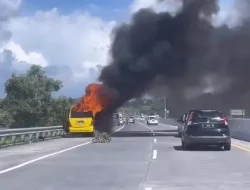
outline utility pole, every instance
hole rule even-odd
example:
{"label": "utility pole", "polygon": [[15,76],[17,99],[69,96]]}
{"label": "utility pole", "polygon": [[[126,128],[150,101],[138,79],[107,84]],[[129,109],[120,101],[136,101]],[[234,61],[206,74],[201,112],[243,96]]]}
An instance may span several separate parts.
{"label": "utility pole", "polygon": [[164,118],[167,118],[167,97],[164,97]]}

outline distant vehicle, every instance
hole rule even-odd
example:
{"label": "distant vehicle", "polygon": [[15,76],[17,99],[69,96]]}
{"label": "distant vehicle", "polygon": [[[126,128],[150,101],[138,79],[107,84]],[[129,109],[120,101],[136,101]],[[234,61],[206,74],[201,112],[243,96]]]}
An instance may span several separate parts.
{"label": "distant vehicle", "polygon": [[63,128],[66,133],[69,134],[83,133],[93,134],[94,132],[94,124],[93,126],[94,118],[92,112],[76,112],[72,110],[73,106],[69,109],[64,110]]}
{"label": "distant vehicle", "polygon": [[146,118],[142,117],[140,119],[141,123],[143,121],[145,121],[145,119]]}
{"label": "distant vehicle", "polygon": [[118,113],[114,113],[113,116],[113,120],[114,124],[119,126],[124,124],[124,117],[123,119],[122,114]]}
{"label": "distant vehicle", "polygon": [[185,123],[182,132],[181,140],[183,149],[188,149],[197,145],[216,145],[220,147],[224,147],[224,150],[228,150],[227,151],[231,150],[231,138],[230,131],[227,118],[219,111],[215,110],[191,110],[188,115]]}
{"label": "distant vehicle", "polygon": [[147,119],[147,125],[158,125],[158,118],[157,120],[156,116],[149,116]]}
{"label": "distant vehicle", "polygon": [[135,121],[135,118],[131,116],[128,118],[128,123],[133,123],[134,125]]}
{"label": "distant vehicle", "polygon": [[188,115],[188,113],[183,114],[177,121],[178,123],[178,135],[176,136],[181,137],[182,131]]}

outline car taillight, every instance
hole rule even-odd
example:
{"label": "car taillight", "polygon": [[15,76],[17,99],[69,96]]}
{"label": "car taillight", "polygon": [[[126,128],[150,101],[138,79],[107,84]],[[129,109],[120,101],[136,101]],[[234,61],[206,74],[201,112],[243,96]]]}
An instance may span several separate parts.
{"label": "car taillight", "polygon": [[228,125],[228,118],[225,116],[223,116],[222,119],[223,120],[225,125]]}
{"label": "car taillight", "polygon": [[190,120],[192,123],[193,119],[193,114],[192,112],[189,118],[189,122]]}
{"label": "car taillight", "polygon": [[188,120],[188,125],[191,125],[193,121],[193,112],[192,112],[189,117]]}

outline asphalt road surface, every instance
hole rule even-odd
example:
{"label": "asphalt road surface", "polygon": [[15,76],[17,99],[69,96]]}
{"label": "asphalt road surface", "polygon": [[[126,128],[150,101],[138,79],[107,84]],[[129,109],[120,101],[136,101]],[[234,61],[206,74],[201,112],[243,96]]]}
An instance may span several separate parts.
{"label": "asphalt road surface", "polygon": [[172,136],[177,133],[172,131],[177,128],[167,124],[160,124],[157,126],[148,126],[143,123],[138,122],[134,124],[129,124],[122,128],[117,128],[118,131],[114,135],[110,144],[91,144],[91,138],[65,138],[4,149],[0,150],[0,183],[3,190],[15,190],[19,189],[32,190],[124,190],[208,190],[220,189],[227,190],[250,190],[250,148],[249,144],[236,141],[231,151],[224,151],[216,149],[199,149],[192,151],[183,151],[180,147],[180,139]]}

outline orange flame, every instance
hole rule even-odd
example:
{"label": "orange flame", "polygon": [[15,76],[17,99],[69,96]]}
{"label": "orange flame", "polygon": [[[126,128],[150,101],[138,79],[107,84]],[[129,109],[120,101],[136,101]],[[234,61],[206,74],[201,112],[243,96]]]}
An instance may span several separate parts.
{"label": "orange flame", "polygon": [[94,116],[99,112],[104,109],[107,105],[108,101],[108,99],[103,93],[104,90],[102,85],[100,84],[91,84],[86,87],[86,94],[81,98],[80,102],[76,103],[73,107],[73,110],[77,112],[86,112],[90,111],[92,112]]}

